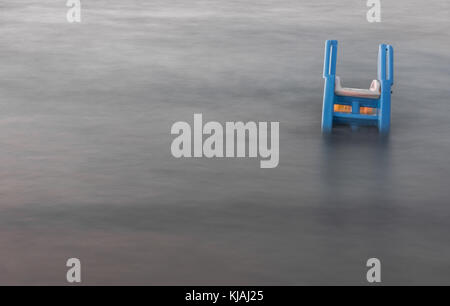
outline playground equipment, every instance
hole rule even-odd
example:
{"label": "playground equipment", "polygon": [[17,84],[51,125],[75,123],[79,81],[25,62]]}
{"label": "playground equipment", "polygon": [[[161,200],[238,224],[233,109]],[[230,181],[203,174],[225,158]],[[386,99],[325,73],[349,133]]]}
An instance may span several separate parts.
{"label": "playground equipment", "polygon": [[393,50],[392,46],[385,44],[379,44],[378,63],[378,79],[373,81],[369,89],[364,89],[346,88],[342,87],[340,78],[336,74],[337,47],[338,43],[336,40],[327,40],[325,46],[325,52],[323,76],[325,80],[324,91],[322,117],[322,130],[325,134],[331,132],[334,124],[348,124],[354,129],[361,125],[372,125],[377,126],[380,133],[388,133],[390,128],[391,96],[391,88],[393,84],[394,77],[393,70]]}

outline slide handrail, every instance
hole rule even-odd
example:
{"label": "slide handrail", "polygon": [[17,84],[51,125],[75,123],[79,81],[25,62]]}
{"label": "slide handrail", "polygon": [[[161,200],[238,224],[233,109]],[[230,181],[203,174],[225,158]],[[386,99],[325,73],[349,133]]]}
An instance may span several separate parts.
{"label": "slide handrail", "polygon": [[336,72],[337,49],[338,44],[337,40],[327,40],[325,44],[325,51],[324,64],[323,77],[326,78],[331,76],[335,76]]}
{"label": "slide handrail", "polygon": [[391,85],[393,84],[394,78],[393,62],[394,58],[394,54],[393,47],[390,45],[384,44],[380,44],[379,48],[378,59],[378,78],[381,82],[386,81]]}

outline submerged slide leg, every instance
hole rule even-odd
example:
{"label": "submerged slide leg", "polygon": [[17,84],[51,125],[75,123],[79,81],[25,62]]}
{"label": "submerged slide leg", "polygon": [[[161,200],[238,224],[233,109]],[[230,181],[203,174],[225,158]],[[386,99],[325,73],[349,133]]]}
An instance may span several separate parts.
{"label": "submerged slide leg", "polygon": [[335,78],[336,70],[337,48],[337,40],[327,40],[325,44],[324,68],[323,72],[323,76],[325,80],[323,101],[322,118],[322,133],[329,133],[332,131],[333,121],[333,117],[335,94]]}
{"label": "submerged slide leg", "polygon": [[330,133],[332,130],[333,123],[333,119],[334,95],[334,77],[330,77],[325,79],[325,83],[323,103],[322,118],[322,132],[325,133]]}
{"label": "submerged slide leg", "polygon": [[378,116],[379,116],[378,123],[378,128],[379,132],[383,134],[387,134],[390,130],[391,112],[391,88],[393,84],[394,75],[393,68],[393,50],[392,46],[384,44],[379,45],[378,66],[378,77],[381,83],[381,92],[379,109]]}

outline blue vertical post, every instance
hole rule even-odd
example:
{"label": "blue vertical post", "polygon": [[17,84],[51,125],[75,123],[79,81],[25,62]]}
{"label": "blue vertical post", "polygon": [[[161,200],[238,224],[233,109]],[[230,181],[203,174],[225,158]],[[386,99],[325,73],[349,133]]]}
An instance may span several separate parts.
{"label": "blue vertical post", "polygon": [[323,78],[325,79],[324,92],[323,102],[322,119],[322,132],[326,133],[330,133],[332,131],[333,119],[333,112],[335,96],[335,78],[336,70],[337,48],[337,40],[327,40],[325,44],[324,68],[323,73]]}
{"label": "blue vertical post", "polygon": [[389,132],[390,128],[391,106],[391,88],[393,84],[394,77],[393,66],[393,50],[392,46],[384,44],[379,45],[378,64],[378,78],[381,84],[381,89],[380,102],[378,116],[378,126],[379,132],[385,134]]}
{"label": "blue vertical post", "polygon": [[[360,114],[360,105],[358,101],[357,100],[353,100],[352,103],[352,114]],[[358,125],[354,123],[352,123],[351,126],[352,131],[357,131],[358,129]]]}

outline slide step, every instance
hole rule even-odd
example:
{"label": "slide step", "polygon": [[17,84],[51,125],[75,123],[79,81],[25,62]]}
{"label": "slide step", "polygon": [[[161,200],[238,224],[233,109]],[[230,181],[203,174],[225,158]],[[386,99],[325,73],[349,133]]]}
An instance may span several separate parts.
{"label": "slide step", "polygon": [[337,123],[346,123],[350,124],[352,123],[359,124],[363,123],[369,125],[376,125],[378,121],[378,116],[376,115],[354,114],[350,113],[333,112],[333,120]]}

